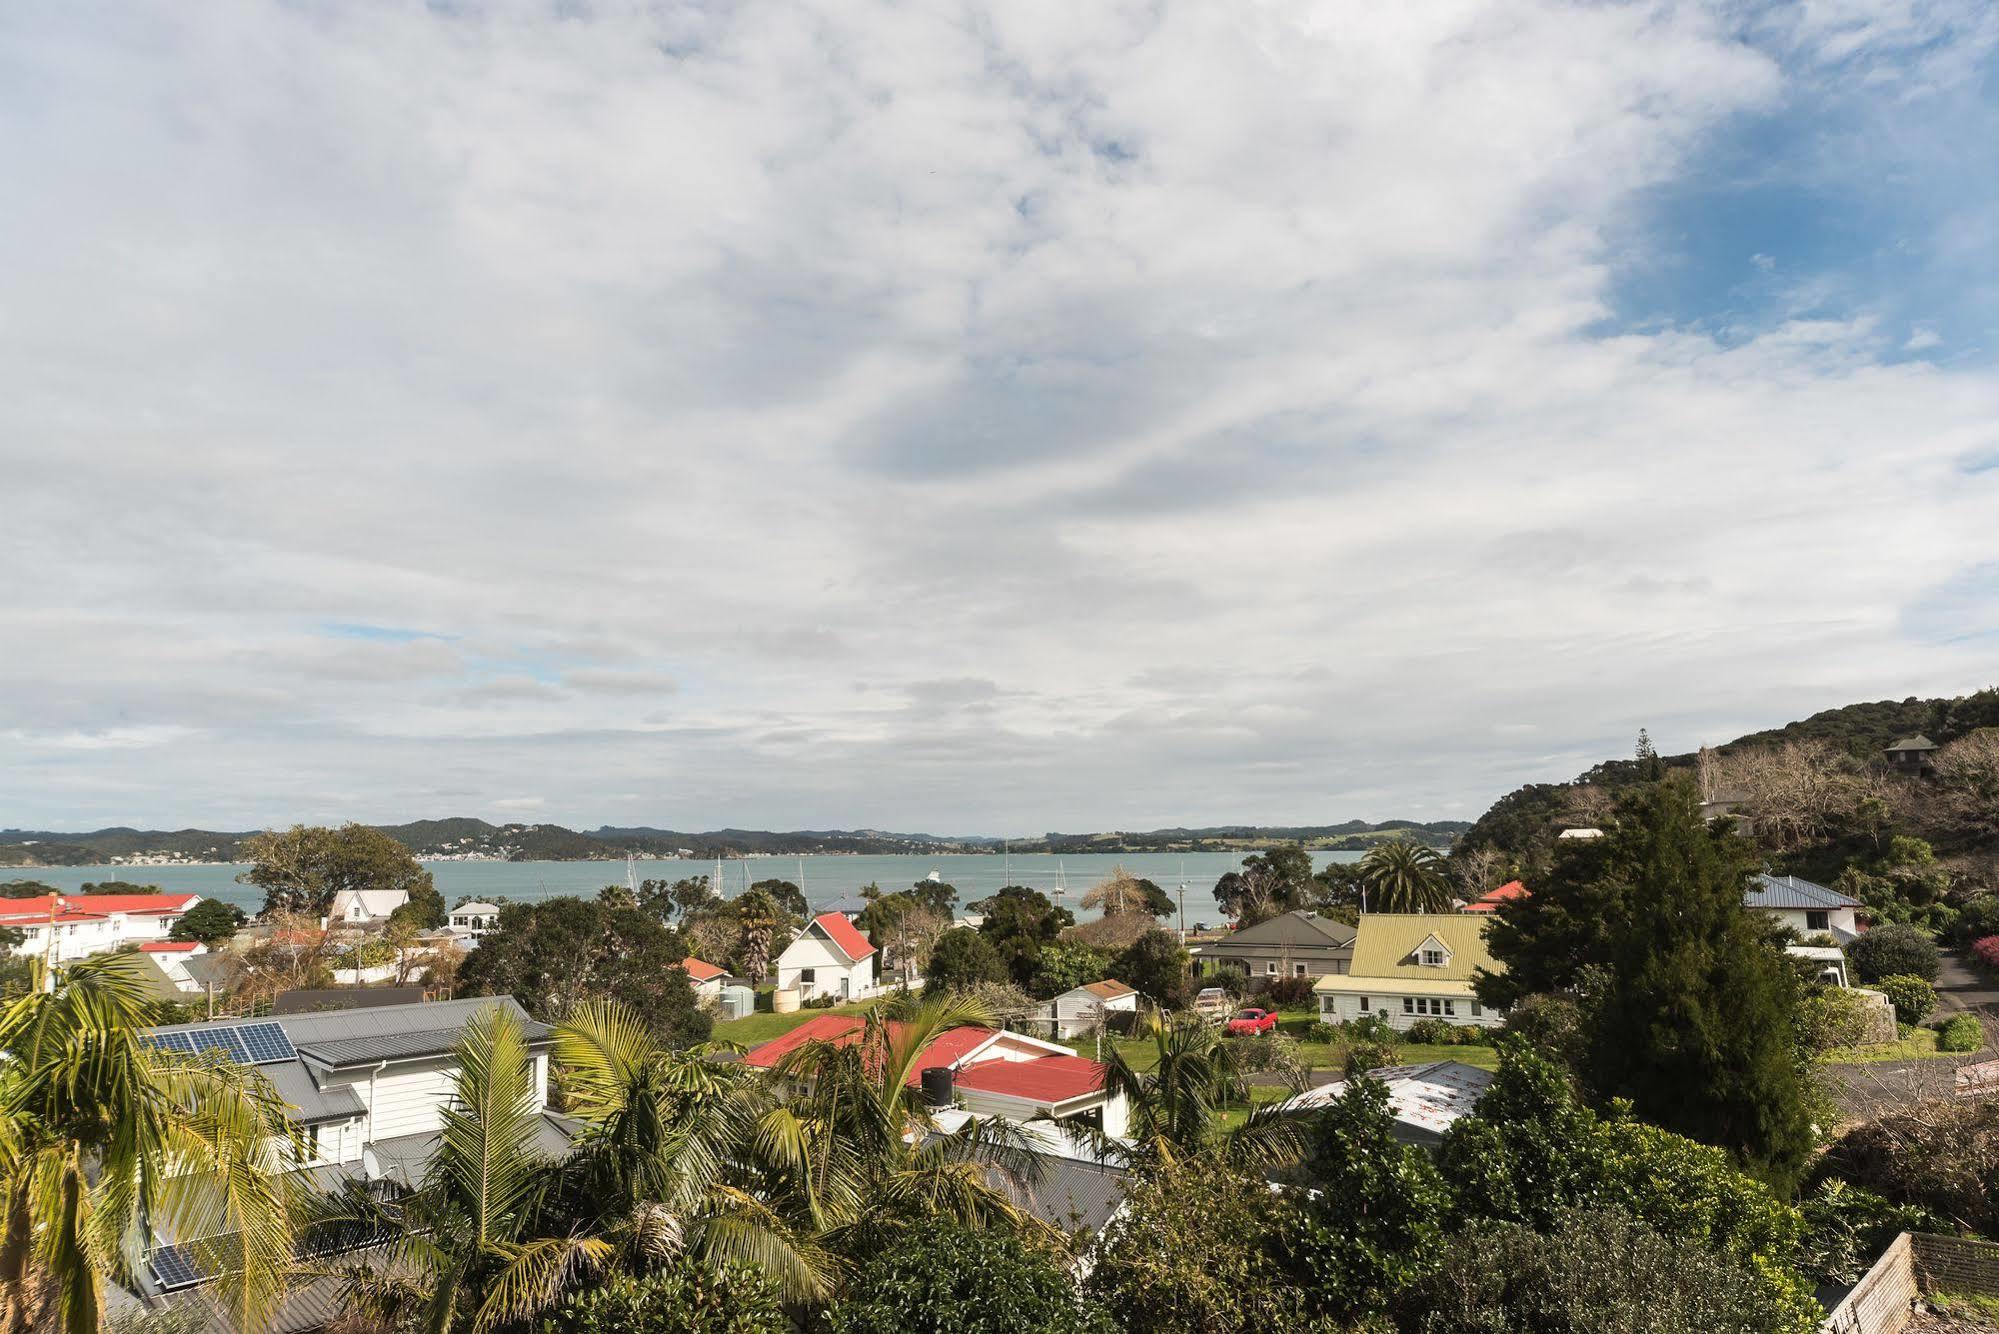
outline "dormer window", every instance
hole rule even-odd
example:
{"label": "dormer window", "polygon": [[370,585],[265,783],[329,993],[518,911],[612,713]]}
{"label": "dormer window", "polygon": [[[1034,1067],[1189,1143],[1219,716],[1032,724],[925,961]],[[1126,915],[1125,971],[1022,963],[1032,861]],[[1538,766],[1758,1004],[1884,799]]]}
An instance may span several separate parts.
{"label": "dormer window", "polygon": [[1434,934],[1425,938],[1416,949],[1414,953],[1414,960],[1422,966],[1433,967],[1445,967],[1451,958],[1451,950]]}
{"label": "dormer window", "polygon": [[1444,951],[1436,949],[1426,949],[1421,952],[1421,961],[1424,965],[1433,966],[1443,966],[1447,960]]}

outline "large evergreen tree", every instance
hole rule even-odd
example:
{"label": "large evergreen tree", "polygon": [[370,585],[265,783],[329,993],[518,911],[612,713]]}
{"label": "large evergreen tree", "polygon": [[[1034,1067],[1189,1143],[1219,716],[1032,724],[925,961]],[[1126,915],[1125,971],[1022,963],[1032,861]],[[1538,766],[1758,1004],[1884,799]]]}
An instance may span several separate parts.
{"label": "large evergreen tree", "polygon": [[1678,774],[1629,795],[1612,830],[1584,851],[1563,856],[1556,872],[1525,901],[1502,910],[1489,942],[1508,974],[1483,980],[1482,993],[1497,1004],[1534,991],[1572,989],[1596,968],[1586,1001],[1588,1038],[1582,1072],[1597,1098],[1628,1098],[1646,1120],[1726,1150],[1746,1169],[1783,1188],[1793,1181],[1813,1147],[1809,1078],[1792,1037],[1800,984],[1795,970],[1742,903],[1743,884],[1754,865],[1753,848],[1723,827],[1703,822],[1693,780]]}

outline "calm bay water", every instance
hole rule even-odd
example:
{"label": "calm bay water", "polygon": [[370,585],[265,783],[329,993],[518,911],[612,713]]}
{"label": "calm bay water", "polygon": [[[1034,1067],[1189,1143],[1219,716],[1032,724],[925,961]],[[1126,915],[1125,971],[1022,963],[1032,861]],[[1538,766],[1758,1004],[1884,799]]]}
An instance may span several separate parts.
{"label": "calm bay water", "polygon": [[[1033,855],[845,856],[766,857],[723,861],[720,884],[731,898],[751,881],[776,878],[800,883],[815,909],[873,882],[886,890],[904,888],[934,871],[959,890],[959,906],[992,893],[1007,883],[1028,885],[1056,897],[1074,912],[1083,893],[1121,864],[1134,875],[1153,880],[1177,898],[1178,885],[1185,883],[1188,925],[1223,920],[1211,890],[1222,875],[1239,867],[1244,853],[1136,854]],[[605,886],[625,882],[624,863],[579,861],[425,861],[448,905],[468,896],[491,900],[529,901],[566,894],[593,895]],[[254,912],[262,903],[262,891],[235,881],[245,865],[110,866],[0,869],[0,879],[31,878],[69,891],[87,882],[123,880],[220,898]],[[638,878],[674,880],[693,875],[714,875],[715,863],[674,860],[642,860],[636,864]],[[1356,852],[1313,852],[1314,867],[1359,859]]]}

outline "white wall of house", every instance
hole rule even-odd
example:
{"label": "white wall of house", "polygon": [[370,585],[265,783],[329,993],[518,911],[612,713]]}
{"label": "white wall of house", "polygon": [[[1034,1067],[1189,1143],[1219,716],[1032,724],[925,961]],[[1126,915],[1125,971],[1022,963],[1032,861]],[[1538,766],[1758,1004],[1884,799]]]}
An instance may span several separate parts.
{"label": "white wall of house", "polygon": [[1137,1008],[1137,994],[1121,996],[1105,1001],[1089,992],[1079,989],[1057,997],[1053,1003],[1057,1037],[1071,1037],[1095,1028],[1106,1013],[1135,1012]]}
{"label": "white wall of house", "polygon": [[[59,961],[67,961],[114,950],[124,943],[123,914],[114,914],[106,918],[56,923],[56,956]],[[24,939],[13,948],[12,953],[23,956],[45,957],[48,949],[48,925],[45,921],[39,925],[16,923],[16,929],[23,931]]]}
{"label": "white wall of house", "polygon": [[960,1088],[956,1091],[957,1099],[966,1111],[976,1116],[995,1117],[1024,1124],[1044,1115],[1065,1119],[1087,1115],[1094,1111],[1101,1111],[1102,1128],[1105,1134],[1121,1138],[1129,1134],[1129,1108],[1126,1098],[1100,1094],[1053,1105],[976,1090]]}
{"label": "white wall of house", "polygon": [[777,962],[777,985],[779,989],[797,988],[803,999],[825,996],[844,997],[855,995],[874,985],[874,954],[858,962],[851,962],[817,931],[809,930],[786,947]]}
{"label": "white wall of house", "polygon": [[1851,908],[1816,910],[1781,908],[1758,908],[1753,909],[1779,925],[1791,927],[1807,938],[1822,933],[1844,933],[1842,938],[1850,939],[1858,934],[1855,910]]}
{"label": "white wall of house", "polygon": [[1379,994],[1320,993],[1319,997],[1321,1018],[1329,1023],[1342,1023],[1385,1012],[1390,1026],[1401,1032],[1421,1019],[1438,1018],[1454,1025],[1496,1029],[1504,1023],[1504,1013],[1492,1007],[1481,1005],[1470,992],[1455,996],[1414,996],[1394,990],[1392,981],[1384,980],[1384,990]]}
{"label": "white wall of house", "polygon": [[[442,1127],[441,1113],[455,1095],[457,1063],[450,1055],[393,1063],[377,1072],[371,1069],[344,1070],[323,1076],[323,1088],[341,1084],[350,1086],[368,1112],[354,1124],[350,1143],[343,1141],[350,1156],[336,1161],[354,1161],[365,1144],[398,1136],[433,1133]],[[533,1058],[537,1109],[546,1109],[548,1092],[548,1055],[539,1053]]]}

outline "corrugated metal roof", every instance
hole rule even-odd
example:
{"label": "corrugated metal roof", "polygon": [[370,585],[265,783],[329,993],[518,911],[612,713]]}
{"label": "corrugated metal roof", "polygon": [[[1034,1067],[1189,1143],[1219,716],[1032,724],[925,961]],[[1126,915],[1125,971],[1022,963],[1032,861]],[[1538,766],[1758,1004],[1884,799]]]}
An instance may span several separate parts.
{"label": "corrugated metal roof", "polygon": [[1906,751],[1933,750],[1938,748],[1937,744],[1925,736],[1920,734],[1893,742],[1886,750],[1892,751]]}
{"label": "corrugated metal roof", "polygon": [[[323,1065],[340,1068],[443,1054],[452,1051],[464,1036],[463,1027],[369,1036],[328,1041],[296,1042],[300,1053]],[[530,1044],[551,1040],[553,1030],[548,1026],[528,1021],[523,1026]]]}
{"label": "corrugated metal roof", "polygon": [[273,1002],[272,1013],[277,1017],[337,1010],[348,1010],[420,1003],[424,1000],[423,987],[355,987],[293,990],[279,994]]}
{"label": "corrugated metal roof", "polygon": [[1210,944],[1205,952],[1213,954],[1217,945],[1297,946],[1315,948],[1343,948],[1353,944],[1356,933],[1355,927],[1318,916],[1306,910],[1294,910],[1231,933],[1226,937]]}
{"label": "corrugated metal roof", "polygon": [[363,1114],[366,1109],[360,1098],[350,1086],[342,1085],[320,1088],[303,1063],[295,1060],[271,1063],[257,1068],[292,1109],[288,1116],[297,1124],[312,1124],[328,1121],[344,1121]]}
{"label": "corrugated metal roof", "polygon": [[[1390,1110],[1399,1125],[1427,1137],[1440,1136],[1456,1121],[1473,1113],[1495,1077],[1491,1072],[1457,1062],[1443,1061],[1420,1066],[1383,1068],[1370,1072],[1368,1076],[1387,1085]],[[1301,1111],[1324,1107],[1347,1091],[1348,1081],[1341,1080],[1300,1093],[1283,1104],[1286,1111]]]}
{"label": "corrugated metal roof", "polygon": [[[1480,967],[1493,972],[1502,970],[1486,948],[1484,933],[1489,921],[1484,916],[1459,913],[1428,914],[1368,914],[1361,916],[1349,973],[1354,978],[1419,978],[1437,981],[1468,981]],[[1449,954],[1443,965],[1422,965],[1413,958],[1424,941],[1434,935]]]}
{"label": "corrugated metal roof", "polygon": [[1821,885],[1791,876],[1780,877],[1758,873],[1744,892],[1744,906],[1753,909],[1793,909],[1826,910],[1863,907],[1860,901]]}

